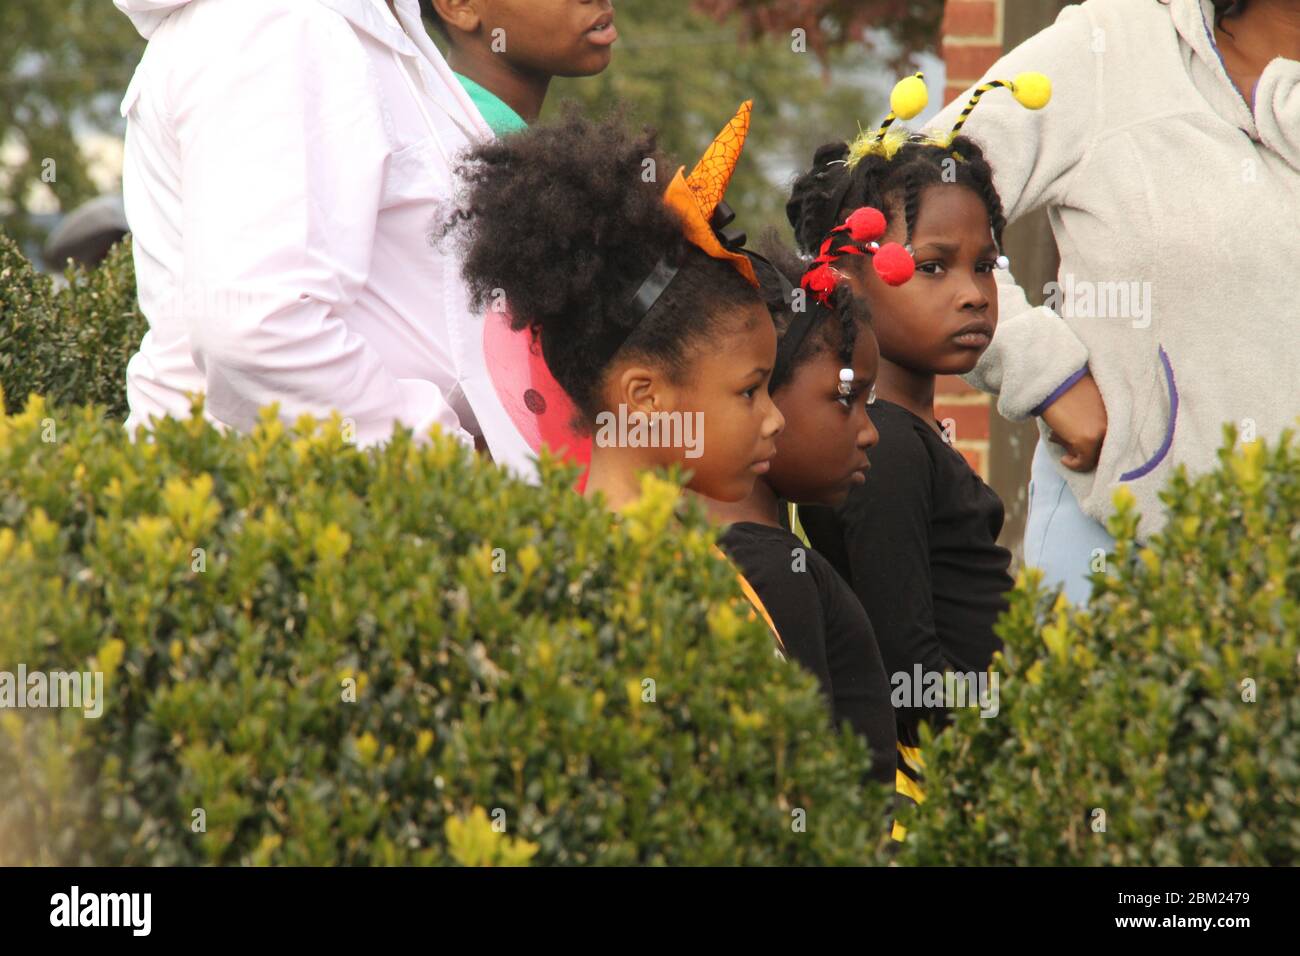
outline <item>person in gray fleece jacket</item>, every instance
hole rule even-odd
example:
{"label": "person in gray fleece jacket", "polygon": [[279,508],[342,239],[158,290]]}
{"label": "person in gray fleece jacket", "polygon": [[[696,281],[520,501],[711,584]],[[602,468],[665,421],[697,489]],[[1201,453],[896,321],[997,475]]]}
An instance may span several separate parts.
{"label": "person in gray fleece jacket", "polygon": [[[1032,308],[1010,272],[998,270],[999,324],[992,343],[966,381],[997,396],[997,411],[1012,421],[1040,415],[1025,545],[1027,563],[1038,565],[1076,601],[1087,598],[1087,571],[1112,541],[1102,525],[1120,488],[1131,490],[1142,516],[1138,535],[1150,535],[1164,523],[1157,494],[1180,463],[1194,473],[1212,468],[1225,422],[1236,425],[1243,440],[1276,439],[1300,411],[1300,0],[1091,0],[1064,8],[1054,24],[1003,56],[981,80],[1012,78],[1023,71],[1043,71],[1053,82],[1051,105],[1033,112],[1007,98],[986,98],[964,128],[985,149],[1009,221],[1045,205],[1062,259],[1058,279],[1045,289],[1046,305]],[[970,94],[967,90],[934,118],[932,129],[950,129]]]}

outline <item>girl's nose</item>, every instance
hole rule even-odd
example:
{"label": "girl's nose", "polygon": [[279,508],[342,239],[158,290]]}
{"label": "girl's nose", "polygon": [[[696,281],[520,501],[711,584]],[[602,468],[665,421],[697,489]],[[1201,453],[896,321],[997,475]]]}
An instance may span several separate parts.
{"label": "girl's nose", "polygon": [[969,311],[982,312],[988,309],[990,300],[983,292],[975,276],[971,275],[960,294],[959,308]]}
{"label": "girl's nose", "polygon": [[784,428],[785,422],[784,416],[769,396],[768,402],[769,408],[764,420],[764,437],[771,439],[774,438],[782,432]]}
{"label": "girl's nose", "polygon": [[857,439],[857,446],[864,451],[875,446],[879,439],[879,434],[873,423],[868,419],[866,425],[858,434]]}

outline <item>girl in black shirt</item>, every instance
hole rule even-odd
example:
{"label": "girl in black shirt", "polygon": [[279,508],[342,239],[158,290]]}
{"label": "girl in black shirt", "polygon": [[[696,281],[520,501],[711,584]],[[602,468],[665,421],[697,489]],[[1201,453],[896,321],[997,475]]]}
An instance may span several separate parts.
{"label": "girl in black shirt", "polygon": [[873,752],[872,777],[889,785],[896,781],[896,729],[885,670],[871,624],[857,598],[824,557],[781,525],[786,501],[837,504],[862,483],[869,464],[865,451],[876,442],[876,431],[867,413],[877,372],[878,349],[865,312],[844,292],[835,308],[807,302],[808,311],[792,312],[790,273],[797,279],[803,270],[796,259],[773,252],[788,271],[766,266],[757,270],[778,327],[778,353],[769,388],[787,423],[769,470],[758,478],[752,495],[738,503],[708,502],[713,518],[728,525],[719,542],[755,588],[770,613],[788,655],[816,675],[837,725],[846,721],[867,740]]}
{"label": "girl in black shirt", "polygon": [[934,415],[935,376],[970,372],[991,341],[998,315],[993,268],[1007,266],[999,250],[1004,219],[989,167],[977,145],[962,135],[940,140],[897,134],[879,143],[832,144],[818,149],[813,168],[796,182],[787,211],[801,247],[812,249],[854,208],[877,203],[888,216],[885,236],[911,250],[917,274],[905,286],[891,288],[857,260],[842,257],[836,266],[869,307],[880,348],[879,400],[870,411],[880,437],[871,472],[836,511],[805,509],[800,516],[814,546],[825,552],[858,595],[876,629],[886,669],[900,694],[899,735],[905,754],[917,743],[917,722],[927,711],[913,706],[917,675],[984,672],[1000,644],[992,629],[1012,582],[1007,573],[1010,554],[995,543],[1004,518],[1001,502],[951,445]]}

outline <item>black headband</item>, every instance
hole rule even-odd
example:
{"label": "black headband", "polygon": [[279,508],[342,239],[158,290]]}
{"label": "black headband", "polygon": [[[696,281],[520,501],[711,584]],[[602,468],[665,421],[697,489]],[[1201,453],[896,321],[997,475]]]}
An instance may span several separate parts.
{"label": "black headband", "polygon": [[818,302],[805,299],[806,309],[793,313],[793,317],[779,343],[772,375],[774,379],[780,380],[785,372],[792,366],[802,343],[815,324],[822,318],[820,314],[824,307]]}
{"label": "black headband", "polygon": [[[795,287],[783,271],[761,254],[743,247],[748,237],[742,230],[728,228],[735,217],[735,212],[721,200],[709,222],[722,246],[729,251],[746,256],[757,270],[760,266],[771,270],[782,290],[782,298],[787,307],[792,307],[795,296]],[[628,307],[633,321],[631,327],[617,337],[609,354],[614,354],[635,327],[650,311],[672,282],[680,268],[661,257],[630,298]],[[794,313],[794,317],[779,345],[774,370],[782,368],[792,362],[799,347],[813,325],[820,304],[812,302],[809,308]]]}
{"label": "black headband", "polygon": [[[663,294],[679,271],[680,266],[669,263],[666,258],[661,257],[638,287],[628,303],[632,324],[628,331],[641,321]],[[722,247],[728,251],[748,255],[752,255],[742,248],[746,240],[746,234],[739,230],[727,228],[735,217],[734,211],[723,201],[719,201],[709,223]]]}
{"label": "black headband", "polygon": [[[680,264],[670,263],[666,257],[661,257],[642,281],[628,301],[627,308],[631,323],[625,328],[612,329],[605,337],[603,352],[611,358],[631,335],[634,330],[664,294],[680,270]],[[742,230],[728,228],[735,217],[734,211],[723,201],[719,201],[709,223],[719,242],[727,251],[744,255],[754,262],[765,263],[774,270],[785,287],[784,292],[787,302],[793,298],[793,287],[785,276],[763,257],[743,247],[747,237]]]}

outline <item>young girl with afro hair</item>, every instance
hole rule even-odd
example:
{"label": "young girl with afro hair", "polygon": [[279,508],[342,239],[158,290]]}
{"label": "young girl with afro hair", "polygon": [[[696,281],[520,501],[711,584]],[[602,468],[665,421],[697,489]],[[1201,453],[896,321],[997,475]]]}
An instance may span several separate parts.
{"label": "young girl with afro hair", "polygon": [[[450,228],[462,239],[464,277],[477,307],[507,303],[513,329],[532,329],[550,372],[577,409],[576,431],[596,434],[585,491],[616,509],[639,496],[639,471],[678,464],[690,470],[689,489],[729,502],[746,497],[772,458],[783,420],[766,391],[776,351],[776,335],[747,257],[724,248],[710,227],[748,127],[747,103],[689,177],[677,172],[666,189],[660,179],[671,167],[651,131],[629,132],[618,118],[595,123],[571,108],[553,125],[535,127],[470,150],[460,172],[468,193]],[[613,415],[624,421],[675,421],[679,437],[695,422],[700,429],[691,442],[602,441],[597,425]]]}

